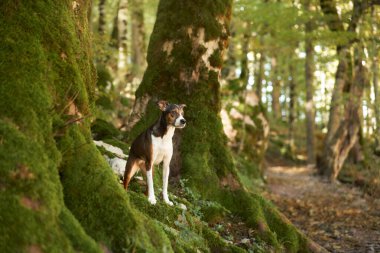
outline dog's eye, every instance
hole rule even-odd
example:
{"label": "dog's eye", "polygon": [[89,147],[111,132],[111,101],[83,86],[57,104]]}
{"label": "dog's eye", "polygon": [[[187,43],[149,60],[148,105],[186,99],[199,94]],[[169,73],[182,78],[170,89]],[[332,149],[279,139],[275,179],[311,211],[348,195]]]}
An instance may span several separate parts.
{"label": "dog's eye", "polygon": [[173,117],[177,116],[174,114],[176,113],[172,111],[171,113],[170,111],[170,115]]}

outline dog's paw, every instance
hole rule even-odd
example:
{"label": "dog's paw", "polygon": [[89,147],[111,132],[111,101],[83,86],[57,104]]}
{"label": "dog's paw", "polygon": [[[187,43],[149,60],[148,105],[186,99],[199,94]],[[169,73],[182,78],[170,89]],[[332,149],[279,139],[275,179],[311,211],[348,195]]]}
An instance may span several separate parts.
{"label": "dog's paw", "polygon": [[149,204],[155,205],[157,202],[155,198],[148,198],[148,201],[151,203]]}
{"label": "dog's paw", "polygon": [[166,200],[164,201],[167,205],[172,206],[174,205],[173,202],[170,201],[170,200]]}

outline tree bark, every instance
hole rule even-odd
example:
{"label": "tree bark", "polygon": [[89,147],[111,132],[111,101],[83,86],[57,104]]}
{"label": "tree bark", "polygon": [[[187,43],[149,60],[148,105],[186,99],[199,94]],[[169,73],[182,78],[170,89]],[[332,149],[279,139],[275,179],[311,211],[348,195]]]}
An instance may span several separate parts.
{"label": "tree bark", "polygon": [[294,135],[295,119],[296,119],[295,115],[296,111],[295,112],[296,100],[296,87],[295,72],[293,64],[290,61],[289,66],[289,74],[290,78],[289,83],[289,108],[288,125],[289,129],[288,130],[288,147],[290,155],[293,156],[295,150],[294,139]]}
{"label": "tree bark", "polygon": [[273,118],[276,120],[281,119],[281,115],[280,102],[279,100],[281,91],[281,84],[279,78],[279,73],[277,63],[277,55],[273,56],[271,60],[272,80],[272,106]]}
{"label": "tree bark", "polygon": [[90,1],[56,1],[2,0],[0,4],[0,31],[4,38],[0,45],[0,57],[2,61],[0,69],[0,204],[0,248],[3,252],[122,252],[126,249],[153,252],[158,248],[166,248],[171,252],[170,242],[158,225],[131,206],[128,196],[122,189],[108,165],[93,143],[90,131],[90,123],[89,116],[94,108],[96,75],[92,61],[87,12]]}
{"label": "tree bark", "polygon": [[[199,1],[177,0],[161,0],[158,7],[157,20],[152,33],[148,49],[147,61],[148,65],[141,84],[136,92],[136,100],[148,98],[145,114],[129,133],[129,139],[133,139],[153,123],[157,119],[159,112],[156,108],[155,102],[159,99],[164,99],[174,103],[186,103],[185,115],[188,125],[182,131],[177,129],[174,139],[174,155],[171,165],[171,173],[187,179],[189,187],[203,198],[219,202],[233,213],[240,216],[250,227],[260,227],[262,237],[276,242],[288,241],[284,245],[285,250],[295,252],[302,248],[309,248],[309,241],[292,228],[271,208],[257,196],[246,192],[238,179],[236,170],[227,146],[227,140],[224,134],[219,113],[221,109],[220,88],[219,80],[224,52],[228,44],[229,25],[231,12],[231,0],[216,1],[212,0]],[[265,217],[269,217],[272,223],[268,224]],[[296,240],[296,244],[288,242]]]}
{"label": "tree bark", "polygon": [[332,138],[328,147],[326,147],[327,152],[325,154],[326,156],[322,164],[323,174],[327,176],[332,181],[336,180],[350,151],[358,140],[360,128],[360,114],[361,100],[364,88],[367,82],[367,69],[362,63],[362,56],[363,52],[360,52],[355,62],[355,76],[349,92],[350,96],[345,106],[345,113],[344,118],[341,122],[337,130]]}
{"label": "tree bark", "polygon": [[[306,93],[306,130],[307,130],[306,134],[307,156],[307,163],[311,166],[315,165],[314,129],[315,119],[315,112],[313,98],[314,90],[313,86],[314,76],[314,59],[313,61],[314,53],[314,49],[312,39],[310,36],[313,29],[311,19],[305,24],[305,37],[306,35],[305,44],[305,50],[306,54],[305,65],[305,71]],[[306,11],[310,11],[310,1],[308,0],[304,2],[304,7]]]}
{"label": "tree bark", "polygon": [[250,38],[248,34],[244,34],[242,48],[241,73],[239,78],[241,83],[241,90],[242,90],[241,94],[242,94],[241,98],[243,102],[243,111],[242,130],[242,134],[239,145],[238,152],[239,154],[243,151],[245,143],[246,135],[246,124],[245,119],[247,112],[247,106],[246,102],[247,96],[247,85],[249,76],[248,59],[247,55],[249,50],[249,40]]}
{"label": "tree bark", "polygon": [[[260,56],[257,68],[256,76],[255,81],[256,88],[256,92],[260,101],[262,100],[262,83],[264,79],[264,71],[265,57],[264,50],[260,50],[259,52]],[[261,43],[263,43],[263,36],[261,36],[260,39]]]}
{"label": "tree bark", "polygon": [[98,6],[99,16],[98,29],[98,33],[101,35],[105,35],[106,31],[106,0],[100,0]]}
{"label": "tree bark", "polygon": [[376,122],[375,135],[375,142],[376,144],[375,149],[375,153],[380,156],[380,103],[379,84],[378,80],[379,70],[379,63],[378,59],[379,49],[378,45],[376,41],[375,26],[376,28],[378,27],[376,22],[375,21],[375,12],[373,7],[371,11],[372,29],[372,38],[373,36],[372,45],[372,67],[371,65],[372,73],[372,80],[374,92],[374,109]]}
{"label": "tree bark", "polygon": [[131,43],[132,51],[132,65],[133,63],[132,70],[133,76],[140,78],[142,78],[143,72],[146,67],[145,52],[146,54],[145,39],[144,16],[144,11],[143,7],[144,1],[142,0],[130,0],[132,13],[132,39]]}
{"label": "tree bark", "polygon": [[225,63],[222,70],[222,78],[228,81],[233,80],[237,78],[236,71],[237,62],[236,55],[236,46],[234,40],[236,34],[233,20],[230,25],[230,37],[227,54],[223,57],[225,57],[224,61]]}
{"label": "tree bark", "polygon": [[[331,101],[327,135],[325,140],[324,149],[318,167],[321,173],[327,175],[334,180],[336,177],[347,156],[346,154],[340,154],[339,145],[337,147],[337,140],[344,141],[340,138],[348,137],[352,137],[346,133],[350,131],[347,129],[342,129],[342,127],[349,127],[349,125],[340,123],[342,121],[348,123],[344,119],[347,109],[343,110],[343,104],[346,104],[346,99],[350,100],[353,94],[350,94],[353,83],[352,63],[350,49],[354,40],[350,40],[345,44],[337,46],[337,53],[339,61],[338,67],[336,73],[334,89]],[[354,4],[350,21],[346,31],[344,28],[343,23],[340,18],[337,10],[335,0],[320,0],[320,6],[326,18],[327,25],[332,32],[346,32],[356,33],[356,28],[361,17],[365,10],[369,5],[369,1],[362,1],[354,0]],[[345,145],[344,152],[349,152],[353,144]],[[333,148],[338,149],[333,152]],[[334,156],[342,156],[340,158]]]}
{"label": "tree bark", "polygon": [[117,34],[116,41],[117,39],[117,50],[118,54],[117,61],[117,78],[119,82],[124,83],[126,78],[126,75],[128,71],[128,64],[127,60],[128,56],[128,43],[127,45],[128,39],[128,18],[127,14],[128,8],[128,0],[119,0],[119,3],[117,13],[117,20],[116,24],[117,24],[116,28]]}

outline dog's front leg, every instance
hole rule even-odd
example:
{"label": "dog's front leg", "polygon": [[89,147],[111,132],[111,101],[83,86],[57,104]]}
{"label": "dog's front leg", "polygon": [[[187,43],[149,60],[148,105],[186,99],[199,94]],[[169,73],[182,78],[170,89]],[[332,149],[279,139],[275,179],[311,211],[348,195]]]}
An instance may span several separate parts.
{"label": "dog's front leg", "polygon": [[170,157],[166,157],[163,162],[163,198],[165,203],[171,206],[173,206],[173,202],[170,201],[168,197],[168,191],[167,193],[169,175],[170,170],[170,166],[171,154]]}
{"label": "dog's front leg", "polygon": [[153,205],[157,204],[156,203],[156,200],[154,192],[153,177],[153,164],[151,164],[149,169],[147,170],[146,174],[147,178],[148,192],[148,201]]}

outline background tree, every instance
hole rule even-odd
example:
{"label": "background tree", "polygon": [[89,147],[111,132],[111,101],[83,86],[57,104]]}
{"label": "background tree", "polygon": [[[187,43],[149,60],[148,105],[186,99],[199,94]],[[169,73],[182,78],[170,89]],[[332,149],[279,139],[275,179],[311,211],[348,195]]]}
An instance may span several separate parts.
{"label": "background tree", "polygon": [[[313,30],[313,20],[308,20],[305,25],[305,51],[306,55],[305,64],[305,71],[306,93],[306,106],[305,104],[307,137],[306,139],[307,141],[307,161],[309,165],[315,165],[315,161],[314,132],[314,118],[315,118],[313,98],[314,92],[313,84],[314,76],[313,78],[314,72],[313,65],[314,59],[314,48],[312,40],[311,34]],[[310,15],[311,4],[309,0],[303,1],[304,8],[306,13]]]}
{"label": "background tree", "polygon": [[[351,58],[351,46],[354,41],[352,38],[337,47],[337,53],[339,56],[339,63],[336,74],[336,79],[333,96],[332,96],[329,120],[328,131],[326,138],[324,152],[321,158],[320,169],[322,174],[326,175],[332,180],[336,180],[337,177],[349,152],[356,142],[358,137],[360,126],[360,117],[355,110],[360,110],[361,99],[365,80],[363,67],[358,61],[356,68],[358,68],[357,72],[353,73],[353,64]],[[321,1],[321,8],[325,15],[329,16],[328,25],[330,30],[334,32],[344,32],[344,26],[338,15],[335,2],[329,0]],[[348,32],[356,34],[356,30],[360,20],[364,14],[365,10],[369,7],[369,2],[365,1],[362,2],[354,1],[351,17],[347,30]],[[342,120],[343,97],[342,93],[348,97],[348,102],[344,109],[345,120]],[[353,77],[357,78],[353,84]],[[352,103],[358,104],[354,107]],[[351,126],[347,123],[350,122]]]}

